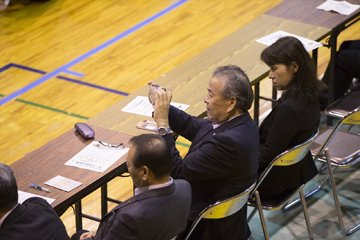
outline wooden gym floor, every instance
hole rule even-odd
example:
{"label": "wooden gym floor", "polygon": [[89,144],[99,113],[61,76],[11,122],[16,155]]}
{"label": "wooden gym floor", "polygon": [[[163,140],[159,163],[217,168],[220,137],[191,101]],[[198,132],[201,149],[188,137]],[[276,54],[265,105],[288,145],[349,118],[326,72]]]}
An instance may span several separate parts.
{"label": "wooden gym floor", "polygon": [[[82,122],[100,112],[129,94],[172,69],[243,26],[278,4],[281,0],[126,0],[89,1],[54,0],[43,3],[33,3],[13,11],[0,11],[0,100],[18,91],[17,96],[0,106],[0,161],[9,165],[73,127],[75,123]],[[132,196],[132,184],[130,178],[114,179],[109,185],[110,197],[123,200]],[[83,200],[83,209],[85,213],[100,217],[99,197],[100,193],[96,191]],[[360,39],[360,21],[339,35],[339,40]],[[75,232],[74,216],[71,208],[61,217],[64,222],[70,235]],[[319,75],[324,72],[329,60],[329,50],[322,47],[319,51]],[[264,80],[261,84],[261,94],[270,96],[271,83]],[[95,230],[98,223],[84,219],[83,223],[84,229]],[[180,137],[178,146],[184,155],[190,143]],[[266,112],[270,107],[269,103],[261,101],[261,113]],[[109,210],[115,205],[109,203]],[[204,98],[207,92],[203,89]]]}

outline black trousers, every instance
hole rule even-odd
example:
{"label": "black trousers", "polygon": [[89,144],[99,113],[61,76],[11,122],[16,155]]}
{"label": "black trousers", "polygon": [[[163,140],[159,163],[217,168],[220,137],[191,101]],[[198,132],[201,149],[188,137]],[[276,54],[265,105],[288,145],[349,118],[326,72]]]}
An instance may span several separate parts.
{"label": "black trousers", "polygon": [[[335,85],[334,100],[335,100],[343,96],[346,91],[347,91],[349,87],[352,82],[353,78],[360,78],[360,40],[355,40],[353,41],[344,41],[341,45],[339,50],[337,54],[335,72],[335,78],[334,87]],[[326,71],[323,79],[324,83],[328,85],[329,81],[329,66]]]}

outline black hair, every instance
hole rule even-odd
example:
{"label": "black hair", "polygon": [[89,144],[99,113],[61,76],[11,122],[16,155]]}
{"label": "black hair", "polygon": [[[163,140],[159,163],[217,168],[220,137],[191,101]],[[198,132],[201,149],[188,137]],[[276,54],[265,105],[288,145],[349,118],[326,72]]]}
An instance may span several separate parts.
{"label": "black hair", "polygon": [[270,67],[277,64],[283,64],[289,67],[294,62],[298,65],[298,69],[296,73],[294,73],[294,77],[287,87],[287,88],[282,95],[282,98],[288,98],[297,96],[301,96],[307,100],[317,100],[317,92],[325,87],[325,86],[322,82],[318,80],[317,75],[315,63],[305,49],[302,43],[295,37],[288,36],[279,39],[274,43],[270,46],[263,50],[261,54],[261,60]]}
{"label": "black hair", "polygon": [[155,178],[160,179],[165,176],[170,175],[172,166],[171,155],[169,147],[165,139],[159,135],[151,134],[141,134],[143,135],[136,136],[130,139],[130,143],[132,143],[135,148],[135,152],[133,156],[133,163],[135,168],[138,168],[142,166],[147,166],[149,169],[154,174]]}
{"label": "black hair", "polygon": [[0,212],[5,213],[11,210],[18,202],[18,190],[16,180],[13,172],[11,168],[5,164],[1,163],[0,164]]}

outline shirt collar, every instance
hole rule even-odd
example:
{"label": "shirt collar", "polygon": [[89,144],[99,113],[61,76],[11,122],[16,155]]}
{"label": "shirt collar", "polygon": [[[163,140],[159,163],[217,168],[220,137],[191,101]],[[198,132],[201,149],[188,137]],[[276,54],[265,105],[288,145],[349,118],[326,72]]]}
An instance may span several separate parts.
{"label": "shirt collar", "polygon": [[161,188],[167,187],[168,186],[172,184],[173,183],[173,179],[171,176],[170,179],[168,182],[160,184],[158,184],[147,186],[135,188],[135,196],[148,190],[156,189]]}
{"label": "shirt collar", "polygon": [[0,220],[0,229],[2,225],[2,224],[6,218],[19,204],[18,202],[14,207],[3,216]]}
{"label": "shirt collar", "polygon": [[[226,122],[221,122],[223,123],[213,124],[212,123],[213,129],[214,130],[224,123]],[[244,114],[245,113],[242,113],[238,115],[233,117],[226,121],[227,122],[231,121],[231,120]]]}

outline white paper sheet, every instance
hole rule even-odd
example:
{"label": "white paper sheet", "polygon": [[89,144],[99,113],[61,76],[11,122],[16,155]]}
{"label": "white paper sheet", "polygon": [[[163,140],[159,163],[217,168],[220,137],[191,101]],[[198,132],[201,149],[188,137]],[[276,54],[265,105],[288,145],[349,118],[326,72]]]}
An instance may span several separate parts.
{"label": "white paper sheet", "polygon": [[299,36],[280,30],[279,31],[272,33],[262,38],[256,40],[256,42],[269,46],[274,43],[280,38],[287,36],[292,36],[300,40],[302,43],[307,52],[322,46],[322,44],[318,42],[305,38]]}
{"label": "white paper sheet", "polygon": [[78,167],[81,168],[99,172],[103,172],[120,158],[127,153],[129,149],[120,147],[120,148],[107,147],[102,145],[97,141],[93,141],[92,143],[87,146],[67,162],[66,161],[65,165]]}
{"label": "white paper sheet", "polygon": [[59,175],[55,177],[44,183],[47,185],[63,190],[68,192],[72,190],[81,185],[82,185],[82,183],[66,178]]}
{"label": "white paper sheet", "polygon": [[[137,96],[136,98],[132,100],[129,104],[124,107],[121,111],[137,114],[146,116],[151,117],[152,117],[152,113],[154,109],[152,105],[150,103],[148,99],[148,97],[141,96]],[[171,102],[170,104],[175,107],[180,109],[184,111],[190,106],[188,105],[179,103]]]}
{"label": "white paper sheet", "polygon": [[56,199],[45,197],[38,195],[18,190],[18,202],[21,203],[22,203],[29,198],[33,197],[37,197],[42,198],[48,202],[50,204],[52,204]]}
{"label": "white paper sheet", "polygon": [[341,1],[327,0],[327,1],[315,8],[326,11],[334,11],[344,15],[349,15],[355,11],[360,7],[360,5],[352,4],[351,4],[346,1]]}

